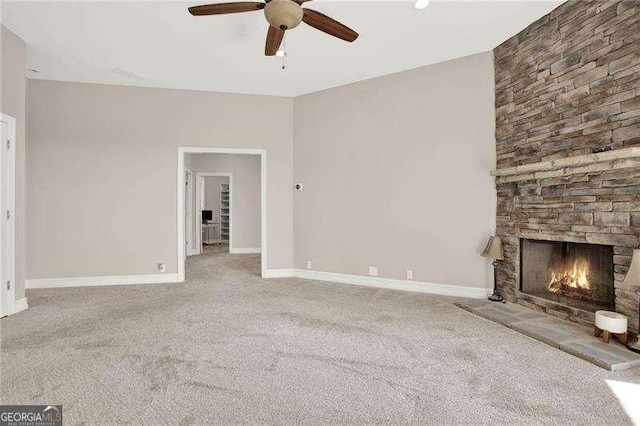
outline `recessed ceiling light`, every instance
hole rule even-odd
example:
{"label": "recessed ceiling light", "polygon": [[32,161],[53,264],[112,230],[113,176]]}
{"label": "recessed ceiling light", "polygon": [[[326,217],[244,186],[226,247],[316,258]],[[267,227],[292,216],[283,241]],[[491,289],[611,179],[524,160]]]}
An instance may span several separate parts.
{"label": "recessed ceiling light", "polygon": [[417,9],[423,9],[427,8],[429,4],[429,0],[416,0],[414,4],[414,7]]}

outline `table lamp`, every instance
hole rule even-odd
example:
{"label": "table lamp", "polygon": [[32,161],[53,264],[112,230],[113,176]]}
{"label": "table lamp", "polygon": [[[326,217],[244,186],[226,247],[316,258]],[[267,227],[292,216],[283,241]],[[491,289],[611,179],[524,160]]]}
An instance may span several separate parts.
{"label": "table lamp", "polygon": [[[494,286],[493,293],[488,298],[490,301],[503,302],[503,298],[497,294],[497,277],[496,270],[497,262],[504,259],[503,254],[502,242],[500,236],[491,236],[485,248],[481,254],[481,256],[489,258],[493,260],[492,264],[494,268]],[[640,265],[638,267],[640,270]]]}
{"label": "table lamp", "polygon": [[[623,282],[625,284],[631,285],[640,286],[640,249],[635,249],[633,252],[631,264],[627,274]],[[637,335],[635,339],[630,339],[627,345],[628,349],[634,352],[640,353],[640,340]],[[640,307],[639,309],[639,315],[640,313]]]}

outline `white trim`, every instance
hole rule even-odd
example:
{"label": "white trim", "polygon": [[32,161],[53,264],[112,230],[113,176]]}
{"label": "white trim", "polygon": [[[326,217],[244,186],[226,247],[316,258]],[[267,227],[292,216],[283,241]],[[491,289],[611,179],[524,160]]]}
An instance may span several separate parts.
{"label": "white trim", "polygon": [[[187,256],[191,256],[197,254],[192,239],[193,235],[193,213],[194,215],[193,188],[194,180],[192,171],[185,167],[185,184],[187,184],[187,176],[189,176],[190,185],[189,188],[190,189],[189,193],[185,193],[185,225],[186,229],[191,229],[192,235],[188,235],[188,232],[185,231],[185,241]],[[188,225],[187,222],[191,222]]]}
{"label": "white trim", "polygon": [[261,273],[263,277],[267,269],[267,153],[265,149],[260,155],[261,161]]}
{"label": "white trim", "polygon": [[[7,244],[10,249],[6,263],[7,271],[3,272],[0,260],[0,279],[2,286],[3,295],[2,302],[4,306],[0,308],[0,315],[9,315],[14,313],[15,296],[16,278],[16,248],[15,233],[16,207],[15,196],[16,174],[16,153],[17,149],[16,126],[16,122],[15,118],[5,114],[1,114],[1,121],[7,125],[8,137],[10,141],[10,149],[6,150],[6,161],[7,169],[5,174],[0,165],[0,173],[4,173],[7,178],[6,187],[6,196],[7,204],[3,205],[3,200],[0,198],[1,221],[5,221],[4,215],[6,210],[10,210],[11,214],[10,218],[7,222],[6,231]],[[11,280],[11,287],[7,290],[5,286],[5,280]],[[5,145],[6,141],[1,141],[0,149],[5,150]],[[0,253],[3,249],[3,242],[0,241]],[[2,188],[0,188],[0,197],[2,196]]]}
{"label": "white trim", "polygon": [[185,156],[179,147],[178,150],[178,164],[177,173],[178,177],[177,194],[177,220],[178,224],[177,229],[177,242],[178,248],[177,255],[178,277],[179,281],[183,282],[185,279],[186,251],[183,243],[185,239],[185,222],[183,217],[185,198],[184,194],[185,188],[184,180],[185,160]]}
{"label": "white trim", "polygon": [[230,248],[230,254],[260,254],[262,250],[258,247],[259,248]]}
{"label": "white trim", "polygon": [[204,204],[206,188],[206,180],[202,177],[196,177],[197,182],[196,201],[197,206],[196,210],[197,214],[196,234],[196,251],[200,256],[203,252],[202,235],[202,211],[204,208]]}
{"label": "white trim", "polygon": [[439,284],[397,279],[336,273],[318,271],[303,269],[277,269],[275,270],[268,270],[266,278],[280,278],[291,277],[329,282],[348,284],[371,287],[414,292],[434,294],[449,296],[476,298],[485,298],[491,293],[490,289],[475,287]]}
{"label": "white trim", "polygon": [[66,287],[114,286],[119,285],[153,284],[157,284],[181,282],[177,273],[168,273],[166,274],[131,275],[119,276],[106,276],[84,277],[54,278],[32,279],[27,279],[25,283],[27,289],[57,288]]}
{"label": "white trim", "polygon": [[180,242],[184,241],[185,226],[183,218],[181,221],[181,213],[184,209],[184,180],[185,158],[186,154],[230,154],[259,155],[261,160],[261,276],[265,277],[267,269],[267,151],[263,149],[216,148],[202,147],[178,147],[178,163],[177,178],[178,182],[177,201],[177,216],[178,224],[177,228],[178,246],[177,254],[178,266],[178,280],[182,283],[185,279],[185,273],[186,251],[184,245]]}
{"label": "white trim", "polygon": [[14,301],[11,314],[16,314],[27,309],[28,309],[28,304],[27,299],[28,298],[24,297],[16,301]]}
{"label": "white trim", "polygon": [[[229,252],[232,253],[233,247],[233,204],[234,200],[233,189],[233,173],[202,172],[196,173],[196,178],[200,183],[200,178],[213,177],[227,177],[229,181]],[[197,219],[196,230],[196,240],[199,253],[202,254],[202,243],[201,239],[202,235],[202,221]],[[201,207],[203,203],[203,198],[205,190],[206,182],[203,180],[203,190],[199,197],[200,204],[197,207],[197,211],[201,220]]]}
{"label": "white trim", "polygon": [[267,270],[265,274],[264,273],[263,278],[290,278],[294,277],[294,269],[274,269],[270,270]]}

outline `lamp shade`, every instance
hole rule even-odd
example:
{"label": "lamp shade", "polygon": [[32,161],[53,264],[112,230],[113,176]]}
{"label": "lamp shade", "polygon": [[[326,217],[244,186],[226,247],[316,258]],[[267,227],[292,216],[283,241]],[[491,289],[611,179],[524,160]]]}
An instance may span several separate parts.
{"label": "lamp shade", "polygon": [[[481,256],[493,259],[494,260],[503,260],[503,256],[502,243],[500,236],[491,236],[485,248],[481,254]],[[639,263],[638,267],[640,272],[640,257],[638,261]]]}
{"label": "lamp shade", "polygon": [[624,280],[624,284],[640,285],[640,249],[634,249],[631,264],[627,274]]}

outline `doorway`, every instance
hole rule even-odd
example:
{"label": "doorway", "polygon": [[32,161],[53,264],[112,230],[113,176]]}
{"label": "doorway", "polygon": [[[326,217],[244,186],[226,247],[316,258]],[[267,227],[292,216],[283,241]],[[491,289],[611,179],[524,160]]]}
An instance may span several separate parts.
{"label": "doorway", "polygon": [[197,177],[197,183],[195,204],[198,218],[195,234],[196,250],[199,254],[204,253],[204,247],[217,246],[215,251],[233,253],[233,188],[233,173],[198,172]]}
{"label": "doorway", "polygon": [[[255,149],[180,147],[178,151],[178,239],[178,275],[181,282],[185,279],[187,254],[186,235],[187,230],[185,209],[186,199],[185,193],[186,185],[186,177],[185,172],[188,167],[196,177],[196,186],[199,182],[198,173],[205,173],[230,175],[229,189],[236,188],[236,175],[227,171],[205,170],[200,171],[195,167],[187,164],[187,159],[196,154],[217,154],[234,158],[250,156],[255,160],[258,176],[256,183],[259,193],[255,208],[259,213],[257,224],[259,231],[258,240],[254,247],[236,247],[237,241],[232,211],[235,200],[233,191],[229,190],[229,253],[236,254],[260,253],[260,275],[265,278],[267,267],[267,247],[266,190],[266,150]],[[196,252],[201,246],[196,239],[202,238],[202,217],[198,215],[198,208],[192,212],[195,220],[193,232]],[[195,205],[202,207],[198,193],[201,188],[197,187]]]}
{"label": "doorway", "polygon": [[2,140],[0,159],[0,275],[0,317],[12,314],[14,310],[15,290],[15,200],[16,132],[15,119],[3,113],[0,119]]}

